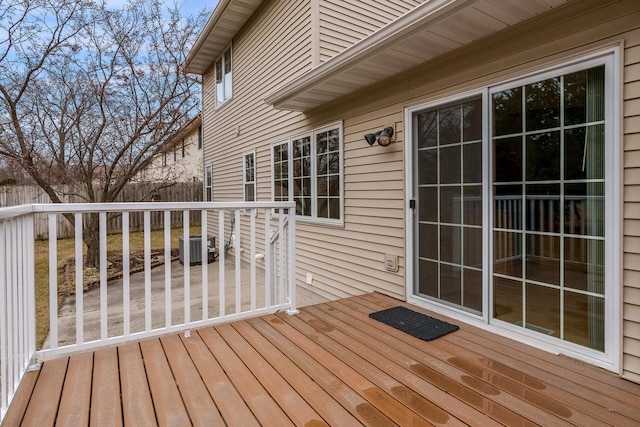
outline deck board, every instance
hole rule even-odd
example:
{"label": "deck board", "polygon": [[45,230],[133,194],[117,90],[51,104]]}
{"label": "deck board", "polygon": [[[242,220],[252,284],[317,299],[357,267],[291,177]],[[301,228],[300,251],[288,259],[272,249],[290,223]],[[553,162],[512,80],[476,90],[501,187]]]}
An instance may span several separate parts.
{"label": "deck board", "polygon": [[178,335],[173,335],[161,338],[161,342],[176,380],[176,384],[183,399],[194,426],[224,425],[224,421],[216,407],[204,384],[201,380],[200,376],[183,343]]}
{"label": "deck board", "polygon": [[66,425],[111,426],[214,425],[300,425],[317,426],[472,425],[479,426],[518,425],[601,425],[630,426],[640,424],[640,385],[628,382],[610,373],[566,357],[556,356],[460,322],[460,330],[430,342],[422,341],[368,318],[370,312],[400,304],[453,323],[444,317],[379,294],[368,294],[302,308],[297,316],[279,313],[192,331],[190,335],[174,334],[44,361],[41,371],[28,373],[5,417],[5,425],[41,426]]}
{"label": "deck board", "polygon": [[255,378],[240,356],[235,353],[224,340],[216,329],[212,328],[197,331],[200,335],[227,374],[232,378],[235,386],[261,424],[266,425],[272,424],[281,426],[294,425],[291,421],[260,382]]}
{"label": "deck board", "polygon": [[118,351],[121,381],[121,386],[123,413],[123,425],[153,426],[157,424],[153,401],[150,392],[148,382],[140,348],[138,343],[128,343],[123,345],[119,346]]}
{"label": "deck board", "polygon": [[224,371],[198,333],[192,333],[190,337],[180,337],[202,379],[203,382],[224,420],[226,420],[228,425],[243,425],[249,427],[255,427],[260,425],[245,402],[242,398],[231,380]]}
{"label": "deck board", "polygon": [[91,407],[90,418],[90,425],[99,426],[119,427],[123,425],[120,391],[120,382],[117,347],[110,347],[94,351],[94,364],[91,396],[94,403]]}
{"label": "deck board", "polygon": [[60,405],[57,416],[56,424],[61,425],[88,426],[91,392],[91,383],[92,377],[84,373],[92,370],[94,357],[93,353],[79,353],[70,357],[68,368],[68,373],[64,381]]}
{"label": "deck board", "polygon": [[44,363],[32,394],[21,425],[30,426],[45,426],[54,425],[68,364],[69,357],[61,357]]}
{"label": "deck board", "polygon": [[142,352],[150,390],[154,405],[159,426],[164,427],[169,427],[185,425],[189,425],[191,422],[170,368],[160,339],[140,341],[140,347]]}
{"label": "deck board", "polygon": [[[526,376],[528,381],[541,381],[544,387],[556,386],[584,401],[582,405],[588,405],[603,411],[598,416],[608,422],[618,419],[612,414],[620,414],[627,418],[619,421],[625,425],[630,419],[637,425],[640,421],[640,412],[637,408],[640,385],[619,378],[603,370],[563,356],[549,357],[549,353],[499,336],[469,325],[461,324],[461,331],[443,338],[467,349],[482,349],[481,354],[492,357],[484,363],[504,360],[502,366],[506,365],[520,372],[529,372]],[[416,310],[426,312],[415,307],[382,297],[376,294],[368,294],[357,300],[359,304],[365,301],[368,309],[382,309],[401,304]],[[448,319],[433,313],[428,313],[434,317]],[[380,305],[370,305],[375,303],[380,301]],[[562,375],[557,375],[560,368]],[[348,304],[349,300],[343,302]]]}

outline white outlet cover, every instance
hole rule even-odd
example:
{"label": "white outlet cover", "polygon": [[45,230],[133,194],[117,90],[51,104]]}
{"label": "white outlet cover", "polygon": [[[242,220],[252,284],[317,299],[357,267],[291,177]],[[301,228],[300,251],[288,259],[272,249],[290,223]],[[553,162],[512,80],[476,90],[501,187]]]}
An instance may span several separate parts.
{"label": "white outlet cover", "polygon": [[313,280],[312,274],[311,273],[307,273],[306,276],[306,281],[305,279],[306,284],[311,285]]}

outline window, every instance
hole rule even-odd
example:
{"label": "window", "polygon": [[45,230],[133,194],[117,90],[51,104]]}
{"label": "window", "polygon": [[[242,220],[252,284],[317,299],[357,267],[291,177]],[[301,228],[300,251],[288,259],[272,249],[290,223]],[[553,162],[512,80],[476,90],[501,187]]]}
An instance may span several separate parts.
{"label": "window", "polygon": [[230,46],[216,62],[215,68],[216,80],[216,107],[222,104],[232,96],[232,51]]}
{"label": "window", "polygon": [[198,129],[198,149],[202,149],[203,143],[203,137],[202,130],[202,126],[199,126]]}
{"label": "window", "polygon": [[342,158],[341,125],[335,125],[316,130],[308,134],[298,136],[272,146],[272,181],[273,197],[275,201],[296,201],[296,215],[321,222],[334,223],[340,223],[342,219]]}
{"label": "window", "polygon": [[205,201],[211,201],[213,200],[212,193],[212,165],[207,165],[205,169]]}
{"label": "window", "polygon": [[273,189],[274,201],[280,202],[281,201],[289,201],[289,163],[288,142],[280,143],[273,146]]}
{"label": "window", "polygon": [[182,139],[181,144],[181,155],[183,159],[185,156],[185,141],[186,140]]}
{"label": "window", "polygon": [[251,151],[243,155],[243,178],[244,196],[244,200],[248,202],[255,201],[256,199],[256,176],[255,155],[255,151]]}

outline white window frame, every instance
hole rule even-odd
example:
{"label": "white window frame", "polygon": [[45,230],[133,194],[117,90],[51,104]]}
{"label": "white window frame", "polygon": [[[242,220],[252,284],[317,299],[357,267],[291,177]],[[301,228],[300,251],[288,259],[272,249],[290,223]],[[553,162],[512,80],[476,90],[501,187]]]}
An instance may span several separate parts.
{"label": "white window frame", "polygon": [[[233,92],[233,63],[234,65],[232,45],[230,43],[216,59],[214,63],[214,72],[215,104],[216,108],[223,105],[232,98]],[[227,60],[225,57],[228,51],[231,64],[229,73],[225,73],[225,69],[227,64]],[[218,85],[218,64],[221,64],[220,68],[221,78],[221,97],[220,92]],[[227,88],[227,74],[229,78],[229,83]]]}
{"label": "white window frame", "polygon": [[275,198],[275,191],[276,185],[275,181],[276,177],[275,170],[275,154],[274,154],[276,147],[286,146],[287,151],[288,155],[287,160],[287,189],[288,187],[287,197],[286,201],[289,201],[291,197],[290,190],[292,186],[292,176],[291,172],[292,166],[292,161],[290,153],[290,140],[284,140],[271,144],[270,148],[271,160],[271,188],[272,200],[276,201]]}
{"label": "white window frame", "polygon": [[[248,183],[253,185],[253,201],[257,201],[257,162],[256,149],[243,153],[242,160],[243,186],[243,200],[247,203],[247,196],[246,187]],[[246,176],[247,172],[247,164],[246,160],[248,156],[253,156],[253,181],[248,181]]]}
{"label": "white window frame", "polygon": [[[408,301],[427,307],[432,310],[475,325],[490,331],[555,353],[559,352],[618,373],[622,365],[622,328],[621,315],[622,311],[621,284],[622,271],[621,226],[623,219],[621,195],[621,142],[620,113],[621,92],[620,47],[612,47],[544,68],[523,73],[515,78],[480,87],[478,89],[406,108],[404,112],[405,129],[406,229],[406,251],[407,267],[406,296]],[[492,233],[493,218],[491,140],[491,94],[507,89],[593,67],[605,65],[605,137],[608,142],[605,154],[605,192],[607,199],[605,210],[605,237],[605,348],[604,353],[569,342],[532,333],[525,329],[493,319],[493,292],[489,292],[490,281],[493,274],[491,256],[493,248]],[[471,315],[467,312],[417,296],[414,292],[415,273],[414,262],[414,250],[417,243],[414,227],[414,211],[410,206],[410,201],[416,199],[414,170],[416,160],[413,155],[413,113],[470,97],[483,93],[483,195],[484,205],[483,220],[484,224],[483,239],[484,257],[483,304],[485,308],[483,316]]]}
{"label": "white window frame", "polygon": [[204,201],[213,201],[213,183],[212,170],[212,166],[213,165],[209,164],[205,166],[204,189],[204,198],[203,196]]}
{"label": "white window frame", "polygon": [[[275,165],[274,148],[281,145],[286,144],[288,149],[288,201],[294,201],[293,186],[294,179],[293,166],[293,141],[301,138],[310,137],[311,171],[310,170],[311,187],[311,215],[306,215],[296,214],[296,220],[335,226],[344,226],[344,150],[343,121],[329,124],[315,129],[309,132],[298,134],[287,139],[279,141],[271,145],[271,180],[272,200],[275,200]],[[318,217],[317,212],[318,203],[317,188],[317,157],[316,134],[336,129],[338,130],[339,138],[339,156],[340,218],[334,219]]]}

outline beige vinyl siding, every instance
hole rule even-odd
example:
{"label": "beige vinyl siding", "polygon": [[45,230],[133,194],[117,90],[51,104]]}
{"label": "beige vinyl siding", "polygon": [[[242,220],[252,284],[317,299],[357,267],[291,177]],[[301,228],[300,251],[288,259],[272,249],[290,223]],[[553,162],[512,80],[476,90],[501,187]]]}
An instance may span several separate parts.
{"label": "beige vinyl siding", "polygon": [[[640,191],[640,3],[630,0],[604,5],[599,0],[583,0],[564,7],[442,57],[316,110],[304,114],[272,110],[263,103],[264,95],[311,68],[313,60],[313,39],[302,27],[312,28],[309,2],[267,1],[234,40],[234,98],[214,111],[211,76],[204,80],[205,164],[213,163],[215,201],[241,200],[242,196],[242,152],[257,148],[257,200],[271,200],[270,144],[342,120],[344,140],[344,227],[321,226],[300,220],[297,224],[296,283],[329,298],[376,291],[404,299],[407,261],[405,257],[405,177],[403,108],[499,82],[606,47],[623,45],[622,133],[624,176],[620,207],[624,220],[620,242],[623,252],[620,290],[621,298],[623,376],[640,383]],[[396,125],[397,141],[388,147],[368,147],[362,135],[392,124]],[[384,270],[384,254],[399,256],[399,271],[395,273]],[[311,288],[304,283],[307,272],[314,276]],[[342,23],[338,26],[353,29],[360,26]],[[335,1],[321,3],[353,4]]]}
{"label": "beige vinyl siding", "polygon": [[[640,382],[640,49],[640,4],[630,0],[604,5],[597,1],[577,2],[548,15],[535,18],[531,21],[460,50],[332,103],[314,112],[313,117],[343,118],[345,123],[345,168],[346,204],[345,230],[358,231],[366,236],[352,242],[353,234],[349,233],[343,243],[351,248],[342,252],[354,254],[345,260],[355,264],[344,280],[344,290],[370,289],[362,283],[377,284],[376,277],[382,277],[390,282],[382,287],[382,292],[396,296],[404,292],[403,281],[384,271],[380,257],[385,253],[394,253],[404,241],[404,231],[399,222],[393,220],[387,223],[381,215],[397,220],[404,218],[404,165],[402,153],[403,135],[388,150],[378,147],[368,147],[362,139],[363,134],[396,122],[400,131],[403,127],[402,108],[492,84],[553,64],[557,64],[603,47],[623,45],[623,91],[621,105],[624,117],[621,121],[623,177],[620,208],[624,221],[620,243],[623,253],[620,289],[621,304],[623,377]],[[369,264],[365,253],[354,251],[355,246],[371,250],[371,257],[381,261],[374,274],[352,273]],[[401,255],[399,276],[404,276],[405,259]],[[399,224],[397,230],[386,224]],[[337,236],[322,237],[334,241]],[[397,194],[389,194],[394,187]]]}
{"label": "beige vinyl siding", "polygon": [[623,264],[624,269],[623,276],[624,289],[623,294],[623,309],[624,329],[623,348],[624,352],[623,363],[626,376],[635,381],[640,382],[640,86],[640,30],[636,30],[625,36],[624,67],[623,113],[624,119],[624,206],[623,247],[624,251]]}
{"label": "beige vinyl siding", "polygon": [[423,2],[423,0],[389,0],[385,1],[373,0],[311,0],[319,2],[319,13],[317,18],[318,36],[319,62],[324,62],[367,36]]}

